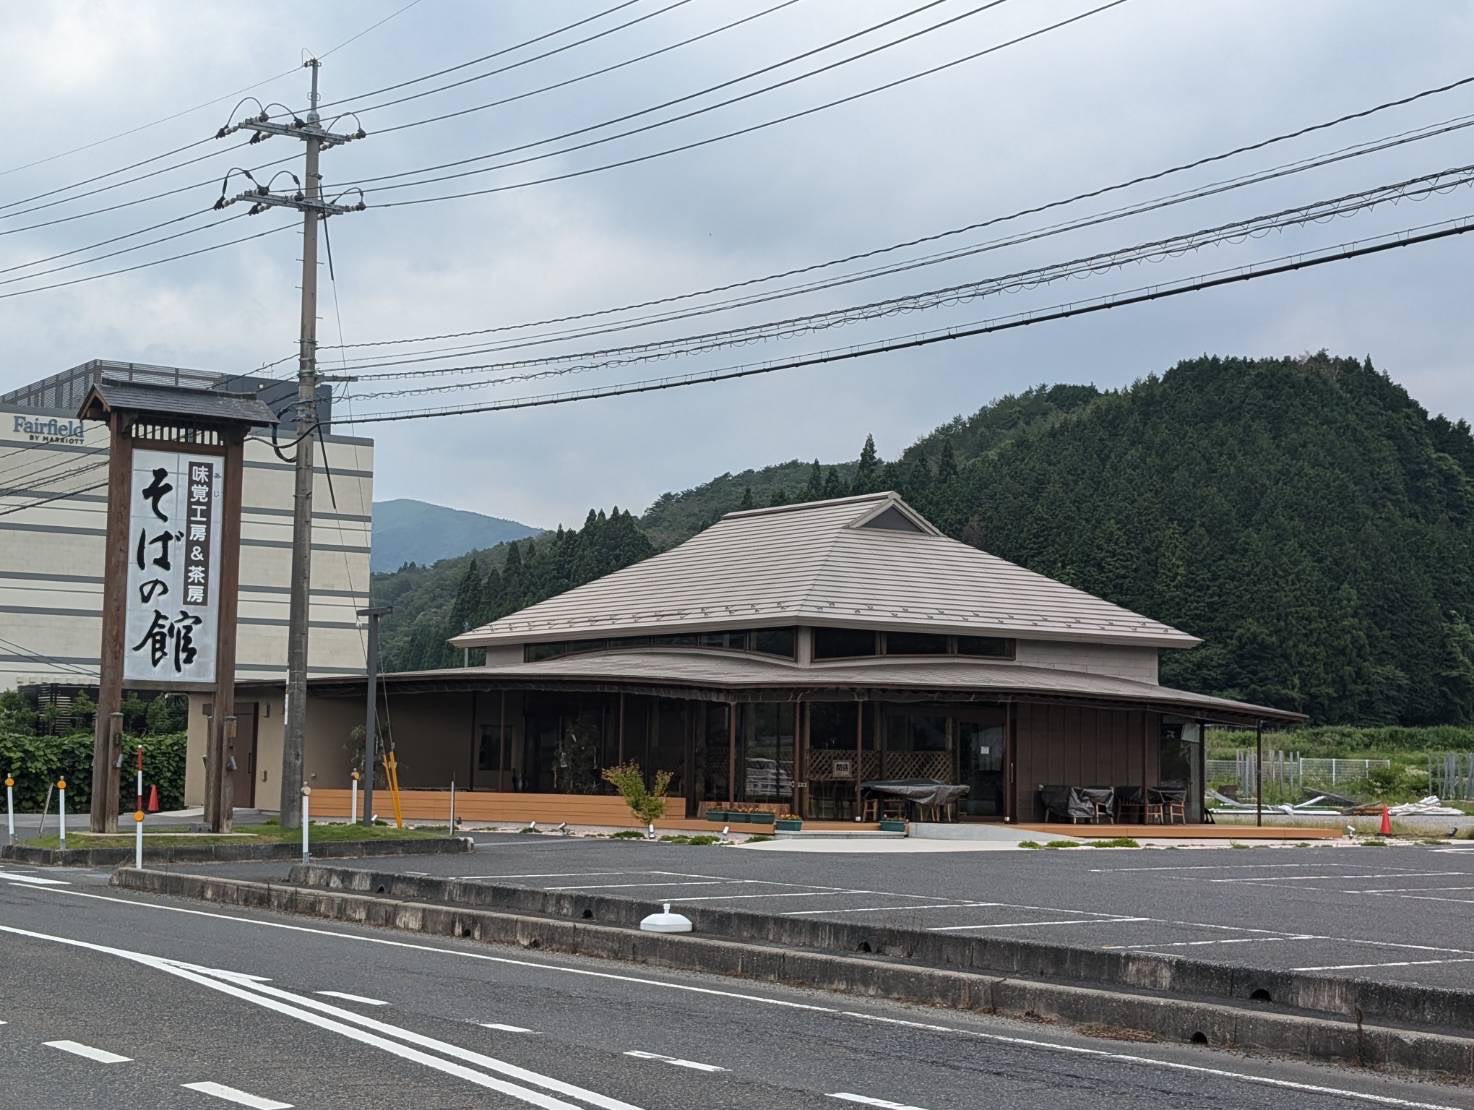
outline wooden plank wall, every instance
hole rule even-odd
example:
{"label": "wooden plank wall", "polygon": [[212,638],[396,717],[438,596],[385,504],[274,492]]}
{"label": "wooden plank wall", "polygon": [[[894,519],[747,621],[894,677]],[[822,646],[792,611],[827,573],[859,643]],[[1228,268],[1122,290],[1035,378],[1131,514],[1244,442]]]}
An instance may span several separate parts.
{"label": "wooden plank wall", "polygon": [[1111,710],[1047,704],[1017,704],[1014,708],[1017,731],[1015,788],[1017,821],[1040,821],[1044,815],[1037,796],[1038,785],[1085,786],[1155,785],[1159,778],[1159,716],[1142,710]]}
{"label": "wooden plank wall", "polygon": [[[608,795],[578,795],[472,791],[457,791],[456,796],[456,815],[464,821],[522,823],[536,820],[542,823],[623,827],[636,827],[638,823],[621,797]],[[401,790],[401,809],[406,820],[443,822],[449,819],[449,790]],[[310,795],[310,815],[314,818],[347,818],[350,811],[350,790],[318,788]],[[393,810],[388,791],[381,787],[375,789],[375,809],[380,820],[392,817]],[[671,820],[685,817],[685,798],[669,797],[665,811]],[[657,826],[666,827],[665,821],[658,821]]]}

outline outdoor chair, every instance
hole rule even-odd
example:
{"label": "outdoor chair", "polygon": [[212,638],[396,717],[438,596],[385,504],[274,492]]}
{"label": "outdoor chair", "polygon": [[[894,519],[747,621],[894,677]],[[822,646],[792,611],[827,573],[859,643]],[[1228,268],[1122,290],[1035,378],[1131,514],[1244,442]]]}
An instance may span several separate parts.
{"label": "outdoor chair", "polygon": [[1165,783],[1158,787],[1149,789],[1147,793],[1149,805],[1154,804],[1157,810],[1157,821],[1164,824],[1186,824],[1185,811],[1186,789],[1179,785]]}

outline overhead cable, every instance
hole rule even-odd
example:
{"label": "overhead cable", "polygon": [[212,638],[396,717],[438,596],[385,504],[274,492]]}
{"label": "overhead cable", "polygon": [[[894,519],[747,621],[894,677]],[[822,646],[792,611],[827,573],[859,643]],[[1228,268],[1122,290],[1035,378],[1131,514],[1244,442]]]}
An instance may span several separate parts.
{"label": "overhead cable", "polygon": [[1086,302],[1074,302],[958,328],[874,344],[832,350],[784,361],[657,379],[560,394],[515,398],[467,406],[364,414],[332,422],[334,426],[394,422],[539,407],[684,387],[860,358],[1040,324],[1312,268],[1439,240],[1474,231],[1474,215],[1467,215],[1429,232],[1408,228],[1370,244],[1346,243],[1322,253],[1290,255],[1257,265],[1241,266],[1173,283],[1143,287]]}

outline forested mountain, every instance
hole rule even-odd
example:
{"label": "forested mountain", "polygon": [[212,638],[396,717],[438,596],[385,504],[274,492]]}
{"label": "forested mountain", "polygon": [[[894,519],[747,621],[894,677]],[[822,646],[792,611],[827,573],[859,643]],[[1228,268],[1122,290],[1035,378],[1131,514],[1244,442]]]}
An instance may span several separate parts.
{"label": "forested mountain", "polygon": [[868,444],[857,460],[830,467],[794,462],[731,476],[658,500],[638,523],[628,513],[592,514],[581,529],[477,554],[472,574],[465,559],[374,578],[375,597],[410,615],[386,629],[386,664],[403,668],[452,663],[444,637],[669,547],[734,508],[889,488],[897,490],[950,535],[1205,638],[1199,649],[1162,654],[1164,683],[1303,710],[1318,721],[1417,724],[1474,722],[1474,440],[1468,424],[1430,416],[1398,386],[1367,363],[1319,355],[1263,360],[1200,357],[1111,393],[1074,385],[1041,386],[945,424],[887,463]]}
{"label": "forested mountain", "polygon": [[393,570],[410,563],[427,564],[482,548],[539,534],[541,530],[518,522],[410,499],[394,499],[373,504],[371,569],[375,572]]}

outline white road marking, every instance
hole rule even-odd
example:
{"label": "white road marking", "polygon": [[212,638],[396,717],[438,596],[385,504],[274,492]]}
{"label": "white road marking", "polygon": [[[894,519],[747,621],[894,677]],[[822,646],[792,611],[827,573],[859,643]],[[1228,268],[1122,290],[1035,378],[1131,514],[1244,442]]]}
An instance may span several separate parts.
{"label": "white road marking", "polygon": [[919,1107],[846,1092],[830,1093],[827,1097],[874,1107],[878,1107],[884,1110],[923,1110]]}
{"label": "white road marking", "polygon": [[[369,944],[535,970],[637,985],[797,1011],[828,1015],[877,1024],[897,1025],[993,1043],[1114,1061],[1146,1068],[1213,1076],[1271,1088],[1329,1095],[1356,1101],[1411,1110],[1462,1110],[1452,1105],[1419,1102],[1350,1089],[1328,1087],[1266,1076],[1088,1047],[914,1021],[826,1006],[672,981],[463,950],[308,926],[71,890],[61,890],[56,893],[109,902],[137,909],[176,913],[363,944]],[[0,925],[0,931],[92,947],[84,942],[47,937]],[[345,1017],[363,1023],[370,1020],[345,1013]]]}
{"label": "white road marking", "polygon": [[1315,935],[1306,934],[1287,936],[1264,936],[1171,942],[1153,944],[1107,945],[1101,946],[1103,950],[1127,950],[1144,949],[1155,950],[1164,948],[1242,944],[1247,943],[1267,943],[1286,941],[1324,940],[1328,938]]}
{"label": "white road marking", "polygon": [[1298,863],[1264,863],[1142,866],[1110,868],[1092,868],[1088,870],[1092,873],[1149,872],[1192,871],[1228,869],[1233,870],[1258,870],[1274,868],[1299,868],[1314,867],[1323,868],[1337,865],[1323,860],[1315,863],[1306,862]]}
{"label": "white road marking", "polygon": [[389,1005],[387,1002],[343,992],[327,990],[313,992],[319,996],[331,997],[376,1007]]}
{"label": "white road marking", "polygon": [[1449,848],[1430,849],[1440,854],[1474,853],[1474,847],[1467,848],[1457,847]]}
{"label": "white road marking", "polygon": [[656,1061],[703,1072],[723,1072],[729,1070],[724,1067],[676,1058],[653,1053],[635,1050],[625,1051],[624,1055],[637,1058]]}
{"label": "white road marking", "polygon": [[781,911],[778,916],[802,916],[809,915],[912,911],[934,909],[957,909],[985,907],[995,905],[994,903],[957,901],[953,902],[931,904],[849,908],[843,907],[828,909],[796,911]]}
{"label": "white road marking", "polygon": [[[1466,872],[1459,871],[1427,872],[1404,872],[1362,874],[1308,875],[1264,876],[1246,878],[1206,878],[1201,881],[1213,883],[1268,883],[1277,884],[1287,880],[1300,882],[1307,881],[1360,879],[1365,880],[1394,878],[1398,879],[1455,876],[1465,876]],[[1359,890],[1350,893],[1361,893]]]}
{"label": "white road marking", "polygon": [[[229,977],[221,978],[182,968],[166,958],[38,932],[0,925],[0,932],[116,956],[299,1020],[377,1049],[533,1105],[543,1110],[585,1110],[573,1104],[531,1088],[535,1086],[568,1096],[604,1110],[640,1110],[630,1104],[413,1031],[370,1019],[310,998],[260,984],[242,985]],[[524,1086],[498,1079],[453,1060],[460,1059],[533,1085]],[[442,1053],[438,1057],[411,1044]],[[57,1048],[74,1042],[53,1042]]]}
{"label": "white road marking", "polygon": [[481,1027],[504,1032],[523,1034],[531,1034],[536,1032],[531,1029],[514,1025],[492,1022],[482,1022],[478,1023]]}
{"label": "white road marking", "polygon": [[260,1097],[219,1083],[205,1081],[201,1082],[181,1084],[182,1088],[191,1090],[256,1110],[292,1110],[293,1104]]}
{"label": "white road marking", "polygon": [[131,1058],[69,1040],[43,1042],[47,1046],[101,1063],[108,1064],[130,1062]]}
{"label": "white road marking", "polygon": [[1146,921],[1151,919],[1139,917],[1124,917],[1113,919],[1077,919],[1036,921],[933,927],[926,930],[940,932],[1031,927],[1037,926],[1092,925],[1108,925]]}
{"label": "white road marking", "polygon": [[1412,900],[1422,900],[1469,904],[1474,903],[1474,899],[1468,899],[1454,898],[1430,895],[1406,894],[1400,894],[1394,896]]}
{"label": "white road marking", "polygon": [[0,879],[15,884],[23,884],[39,886],[67,886],[71,884],[63,881],[30,875],[14,873],[2,873]]}
{"label": "white road marking", "polygon": [[552,886],[541,888],[547,891],[570,891],[639,888],[650,887],[680,887],[722,885],[750,885],[758,880],[744,880],[721,879],[709,880],[671,882],[667,880],[644,882],[593,885],[587,884],[564,886]]}
{"label": "white road marking", "polygon": [[460,879],[467,880],[523,879],[530,878],[570,878],[615,876],[638,873],[621,871],[605,871],[601,872],[545,873],[517,874],[485,875],[471,875],[459,876]]}
{"label": "white road marking", "polygon": [[1464,958],[1438,959],[1411,961],[1366,963],[1308,967],[1299,967],[1288,969],[1297,972],[1338,971],[1377,968],[1406,967],[1468,963],[1474,963],[1474,956]]}
{"label": "white road marking", "polygon": [[[680,896],[662,900],[673,902],[685,902],[719,900],[745,900],[763,898],[833,897],[837,894],[866,894],[872,892],[862,891],[839,891],[823,890],[821,891],[787,891],[772,893],[728,895]],[[907,907],[895,907],[902,910]]]}
{"label": "white road marking", "polygon": [[1369,890],[1344,890],[1340,893],[1361,894],[1409,894],[1435,892],[1444,893],[1469,891],[1474,890],[1474,886],[1435,886],[1433,887],[1405,888],[1389,888]]}

